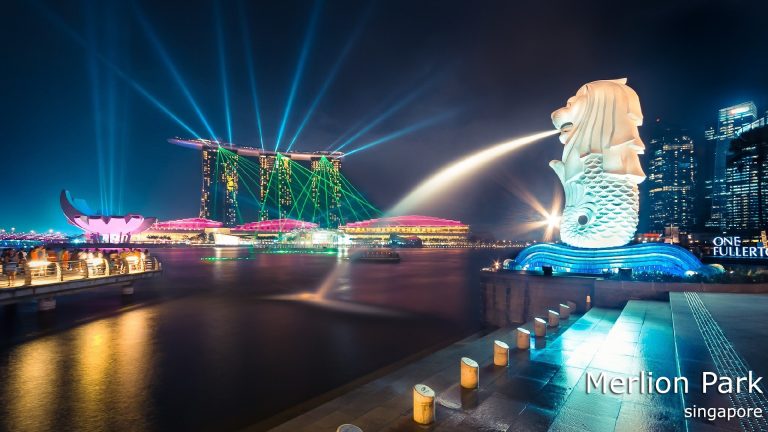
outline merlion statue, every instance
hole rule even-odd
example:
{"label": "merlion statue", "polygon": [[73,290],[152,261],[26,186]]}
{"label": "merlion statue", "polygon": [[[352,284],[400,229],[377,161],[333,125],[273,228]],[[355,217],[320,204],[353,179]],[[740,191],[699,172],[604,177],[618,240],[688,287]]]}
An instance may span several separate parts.
{"label": "merlion statue", "polygon": [[637,155],[644,153],[644,145],[638,134],[643,118],[638,97],[635,91],[626,85],[626,78],[621,79],[594,81],[581,87],[576,94],[568,100],[566,106],[552,113],[552,120],[555,127],[561,131],[560,140],[564,145],[562,160],[551,161],[550,165],[562,182],[565,193],[565,205],[560,224],[561,240],[572,246],[584,248],[598,248],[622,246],[631,241],[637,228],[639,204],[638,184],[646,179]]}

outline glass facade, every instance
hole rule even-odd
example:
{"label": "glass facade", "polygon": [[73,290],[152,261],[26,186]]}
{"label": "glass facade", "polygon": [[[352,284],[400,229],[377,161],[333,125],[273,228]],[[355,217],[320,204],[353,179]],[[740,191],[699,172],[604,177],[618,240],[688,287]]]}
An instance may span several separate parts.
{"label": "glass facade", "polygon": [[710,205],[710,216],[705,225],[709,228],[723,230],[727,228],[727,220],[726,209],[728,198],[728,192],[726,186],[726,160],[731,140],[739,129],[755,121],[757,117],[757,110],[754,102],[750,101],[718,110],[717,127],[712,131],[707,131],[706,135],[709,139],[711,152],[713,159],[713,169],[711,178],[707,180],[705,197]]}
{"label": "glass facade", "polygon": [[310,168],[312,173],[311,182],[311,199],[315,209],[327,209],[327,215],[314,215],[326,221],[326,226],[333,228],[338,227],[341,222],[340,213],[340,203],[342,196],[341,179],[340,175],[341,163],[341,159],[328,159],[324,156],[320,157],[313,157],[310,162]]}
{"label": "glass facade", "polygon": [[223,222],[225,226],[234,226],[237,221],[237,199],[239,178],[237,170],[238,158],[237,154],[229,158],[221,158],[217,147],[209,146],[202,146],[202,177],[201,200],[199,216],[201,218]]}
{"label": "glass facade", "polygon": [[694,142],[685,130],[672,128],[657,124],[653,138],[649,140],[647,161],[648,165],[647,174],[647,186],[648,190],[647,205],[649,209],[648,214],[648,230],[657,233],[662,233],[668,227],[677,227],[681,233],[689,233],[693,230],[696,221],[695,208],[695,182],[697,167],[694,151]]}
{"label": "glass facade", "polygon": [[726,163],[726,186],[727,194],[726,207],[727,223],[728,229],[745,234],[756,234],[765,229],[768,221],[768,176],[768,153],[768,127],[763,126],[750,129],[732,140]]}
{"label": "glass facade", "polygon": [[275,155],[263,155],[259,156],[260,173],[260,199],[261,203],[265,203],[270,196],[272,201],[279,204],[277,209],[270,209],[263,205],[259,215],[259,220],[278,219],[287,219],[293,203],[293,197],[291,189],[292,176],[291,175],[291,156],[279,153]]}

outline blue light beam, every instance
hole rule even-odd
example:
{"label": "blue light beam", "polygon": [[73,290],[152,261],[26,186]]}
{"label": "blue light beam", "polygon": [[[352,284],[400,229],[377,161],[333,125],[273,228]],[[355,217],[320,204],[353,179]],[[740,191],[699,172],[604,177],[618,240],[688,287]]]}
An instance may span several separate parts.
{"label": "blue light beam", "polygon": [[308,54],[311,46],[314,39],[314,35],[320,13],[322,1],[316,0],[312,12],[307,32],[303,44],[292,84],[277,136],[275,147],[275,151],[278,150],[292,107],[298,86],[303,74]]}
{"label": "blue light beam", "polygon": [[216,22],[216,30],[218,50],[219,65],[224,103],[228,142],[232,144],[232,131],[229,97],[227,71],[227,65],[225,57],[225,49],[224,34],[221,22],[221,13],[219,0],[214,2],[214,18]]}
{"label": "blue light beam", "polygon": [[396,139],[441,122],[449,118],[457,113],[457,111],[450,111],[424,120],[407,127],[391,133],[365,144],[346,153],[345,156],[349,156],[353,154],[386,142]]}
{"label": "blue light beam", "polygon": [[332,151],[339,151],[359,138],[406,106],[420,95],[427,87],[427,85],[423,85],[413,92],[388,109],[365,127],[353,135]]}
{"label": "blue light beam", "polygon": [[252,55],[253,50],[250,37],[250,32],[247,23],[245,6],[242,0],[238,1],[238,12],[239,20],[243,41],[243,45],[245,52],[246,63],[248,70],[251,94],[254,106],[256,121],[261,149],[264,150],[263,129],[259,102],[255,74],[254,60]]}
{"label": "blue light beam", "polygon": [[104,162],[104,144],[102,127],[103,123],[101,115],[102,111],[101,106],[101,86],[99,68],[99,64],[95,55],[97,51],[96,46],[96,33],[95,24],[96,20],[93,15],[93,11],[89,9],[87,28],[86,29],[88,39],[87,46],[87,50],[89,54],[88,65],[88,74],[90,79],[91,89],[91,103],[93,111],[94,135],[96,147],[97,169],[99,181],[100,207],[99,208],[102,215],[107,213],[106,205],[107,199]]}
{"label": "blue light beam", "polygon": [[358,22],[336,61],[332,67],[329,73],[315,98],[311,104],[296,131],[294,135],[290,141],[286,151],[290,151],[319,104],[329,88],[334,81],[337,74],[343,63],[360,34],[371,10],[371,5],[374,3],[369,3],[369,6],[361,18]]}
{"label": "blue light beam", "polygon": [[[100,54],[100,53],[96,52],[92,54],[100,61],[109,68],[119,77],[125,81],[135,90],[173,120],[180,126],[186,130],[196,138],[200,139],[203,137],[196,132],[143,87],[131,78],[117,66]],[[49,20],[56,26],[65,33],[79,45],[88,51],[89,45],[85,39],[64,22],[61,18],[47,7],[33,0],[32,4]]]}
{"label": "blue light beam", "polygon": [[148,21],[139,8],[138,4],[134,3],[134,12],[145,33],[148,38],[178,85],[198,116],[198,117],[210,135],[210,138],[215,140],[217,137],[199,106],[190,91],[181,75],[169,55],[165,49]]}

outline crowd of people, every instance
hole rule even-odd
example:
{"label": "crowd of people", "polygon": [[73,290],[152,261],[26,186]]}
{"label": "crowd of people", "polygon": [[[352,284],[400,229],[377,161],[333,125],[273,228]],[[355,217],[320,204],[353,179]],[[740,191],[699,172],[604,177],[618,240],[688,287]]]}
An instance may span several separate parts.
{"label": "crowd of people", "polygon": [[46,276],[51,263],[60,263],[62,271],[77,272],[85,272],[90,263],[95,271],[103,274],[109,265],[109,274],[116,273],[125,273],[132,270],[143,269],[145,261],[151,256],[149,250],[131,249],[126,248],[109,250],[56,248],[43,245],[27,250],[8,248],[2,250],[0,254],[1,273],[6,276],[8,286],[14,285],[17,275],[30,271],[32,276]]}

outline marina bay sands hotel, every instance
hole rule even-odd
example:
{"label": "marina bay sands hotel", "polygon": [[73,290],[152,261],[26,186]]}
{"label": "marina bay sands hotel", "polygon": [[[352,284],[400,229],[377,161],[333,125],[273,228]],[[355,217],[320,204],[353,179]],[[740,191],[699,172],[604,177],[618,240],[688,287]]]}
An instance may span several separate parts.
{"label": "marina bay sands hotel", "polygon": [[[199,217],[223,222],[225,227],[237,225],[239,174],[239,163],[241,157],[257,160],[259,168],[259,197],[261,204],[266,201],[271,190],[276,192],[275,199],[278,203],[271,216],[264,205],[259,215],[260,220],[275,218],[287,218],[293,203],[293,197],[291,192],[292,172],[292,161],[307,162],[309,170],[313,173],[320,169],[327,169],[327,164],[320,163],[323,158],[330,162],[333,171],[328,178],[338,180],[344,154],[340,152],[274,152],[257,148],[236,146],[232,144],[202,139],[188,139],[172,138],[167,141],[172,144],[193,148],[201,151],[202,159],[202,184]],[[319,190],[317,182],[318,176],[312,176],[312,199],[316,201]],[[219,153],[222,148],[230,152],[223,158]],[[340,185],[334,185],[333,189],[340,191]],[[270,179],[275,181],[276,185],[271,185]]]}

